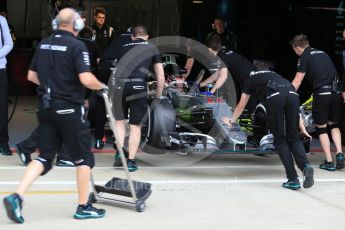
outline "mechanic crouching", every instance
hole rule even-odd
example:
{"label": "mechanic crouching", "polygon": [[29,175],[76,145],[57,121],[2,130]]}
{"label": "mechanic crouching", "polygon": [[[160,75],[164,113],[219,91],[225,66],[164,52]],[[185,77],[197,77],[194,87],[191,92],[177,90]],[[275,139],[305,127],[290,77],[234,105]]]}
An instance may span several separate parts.
{"label": "mechanic crouching", "polygon": [[[128,151],[124,149],[125,154],[128,155],[128,170],[132,172],[138,169],[135,159],[141,138],[141,125],[148,111],[147,90],[146,83],[150,66],[153,67],[157,80],[157,92],[156,97],[159,98],[162,94],[164,83],[164,72],[159,51],[157,47],[147,41],[149,36],[148,37],[147,29],[142,25],[137,25],[132,27],[132,40],[121,47],[120,63],[118,63],[116,75],[114,95],[114,100],[116,127],[118,131],[119,137],[117,144],[120,148],[124,148],[125,133],[126,135],[125,124],[125,119],[127,119],[130,110],[129,122],[130,126],[130,133],[128,143]],[[121,167],[122,165],[121,159],[118,152],[115,157],[114,167]]]}
{"label": "mechanic crouching", "polygon": [[108,89],[105,85],[97,80],[91,72],[89,58],[89,54],[85,45],[75,37],[79,31],[83,29],[84,23],[79,14],[74,10],[70,8],[65,8],[59,12],[54,22],[59,28],[49,37],[42,40],[39,45],[35,53],[28,72],[28,79],[38,85],[38,94],[41,100],[38,107],[37,116],[39,123],[40,130],[39,143],[40,154],[38,158],[30,162],[26,170],[21,182],[14,193],[4,198],[4,204],[9,218],[15,222],[19,223],[23,223],[24,219],[21,212],[23,204],[23,195],[40,175],[44,175],[51,170],[54,157],[64,142],[72,159],[77,168],[78,206],[73,218],[79,219],[100,218],[105,215],[105,210],[95,208],[88,201],[89,189],[91,170],[95,163],[93,154],[91,152],[91,134],[89,130],[88,122],[84,118],[83,109],[85,86],[95,90]]}
{"label": "mechanic crouching", "polygon": [[303,173],[304,178],[303,187],[308,188],[312,187],[314,183],[313,175],[314,171],[307,158],[304,147],[300,139],[299,130],[299,104],[300,106],[299,96],[295,91],[291,83],[276,73],[270,70],[266,64],[259,62],[256,66],[256,70],[251,73],[244,86],[239,104],[237,106],[231,118],[224,117],[221,121],[230,126],[236,122],[237,118],[241,115],[251,96],[257,95],[260,102],[264,104],[267,110],[267,119],[268,125],[274,137],[274,145],[277,149],[278,153],[286,171],[288,181],[283,183],[282,186],[289,189],[296,190],[301,188],[297,173],[294,166],[293,156],[298,167]]}

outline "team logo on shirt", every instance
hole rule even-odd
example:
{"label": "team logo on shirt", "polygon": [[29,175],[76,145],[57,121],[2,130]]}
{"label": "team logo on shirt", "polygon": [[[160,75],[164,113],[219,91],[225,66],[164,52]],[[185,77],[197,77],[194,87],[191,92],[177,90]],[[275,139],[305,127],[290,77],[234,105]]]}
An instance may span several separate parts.
{"label": "team logo on shirt", "polygon": [[144,45],[148,45],[148,42],[146,41],[142,41],[144,42],[134,42],[128,43],[122,46],[125,47],[129,46]]}
{"label": "team logo on shirt", "polygon": [[61,51],[66,52],[67,50],[67,46],[52,45],[48,44],[42,44],[40,47],[40,49],[44,50],[48,50]]}
{"label": "team logo on shirt", "polygon": [[90,62],[89,53],[87,52],[83,52],[83,60],[85,65],[90,66]]}
{"label": "team logo on shirt", "polygon": [[313,51],[309,53],[312,55],[319,54],[323,54],[325,52],[321,51]]}
{"label": "team logo on shirt", "polygon": [[250,72],[250,76],[254,76],[260,74],[267,73],[271,73],[272,71],[267,70],[264,70],[260,71],[252,71]]}

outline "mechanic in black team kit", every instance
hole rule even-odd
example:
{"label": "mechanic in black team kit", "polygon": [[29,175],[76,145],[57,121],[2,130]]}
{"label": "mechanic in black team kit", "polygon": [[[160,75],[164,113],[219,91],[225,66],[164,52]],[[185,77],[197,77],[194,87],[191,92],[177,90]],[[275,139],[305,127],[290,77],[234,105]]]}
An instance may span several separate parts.
{"label": "mechanic in black team kit", "polygon": [[217,15],[214,19],[212,26],[214,30],[214,31],[207,35],[207,37],[214,35],[218,35],[220,37],[221,41],[221,45],[223,49],[228,49],[236,51],[238,47],[237,40],[237,38],[235,34],[226,27],[228,27],[227,23],[222,17],[218,16]]}
{"label": "mechanic in black team kit", "polygon": [[[200,87],[204,87],[211,83],[216,82],[214,86],[211,90],[211,93],[214,94],[217,89],[221,87],[224,83],[227,77],[228,71],[229,70],[234,82],[236,90],[237,98],[238,103],[245,81],[249,78],[250,72],[254,70],[254,65],[248,60],[243,56],[231,50],[221,49],[221,39],[217,34],[213,34],[206,38],[205,42],[210,52],[214,55],[218,56],[222,61],[218,73],[212,75],[204,81],[200,83]],[[251,97],[251,99],[247,106],[247,108],[251,113],[255,108],[258,103],[255,97]]]}
{"label": "mechanic in black team kit", "polygon": [[291,83],[276,73],[272,71],[263,63],[258,63],[256,66],[257,71],[253,71],[245,83],[240,101],[235,110],[231,118],[224,117],[221,121],[230,126],[236,121],[243,111],[251,96],[256,95],[260,102],[265,104],[267,111],[267,123],[274,137],[274,144],[277,149],[278,153],[286,171],[288,181],[282,184],[283,187],[294,190],[301,188],[296,170],[295,171],[293,156],[299,169],[303,171],[304,179],[303,188],[309,188],[314,184],[313,173],[313,169],[308,160],[302,143],[299,137],[299,108],[300,104],[299,100],[299,96],[295,91]]}
{"label": "mechanic in black team kit", "polygon": [[[114,62],[115,60],[119,61],[121,53],[121,49],[123,45],[128,43],[133,40],[131,38],[132,33],[130,28],[128,31],[120,35],[113,39],[110,45],[106,48],[101,56],[100,61],[98,68],[98,78],[107,85],[111,73],[111,69],[115,63]],[[106,115],[105,106],[103,98],[99,96],[96,97],[96,101],[95,128],[95,149],[102,149],[104,146],[104,142],[102,141],[105,131],[105,125],[107,120]]]}
{"label": "mechanic in black team kit", "polygon": [[[128,108],[130,111],[129,121],[130,127],[130,131],[128,147],[128,169],[132,172],[138,169],[135,161],[135,157],[138,149],[141,137],[141,123],[147,112],[148,107],[146,81],[148,76],[149,68],[152,66],[157,78],[157,92],[156,97],[159,98],[162,94],[164,83],[164,72],[160,54],[157,47],[147,42],[148,36],[147,29],[141,25],[137,25],[132,27],[132,41],[123,45],[121,59],[118,64],[118,68],[116,74],[116,79],[114,95],[114,98],[118,99],[114,101],[116,125],[119,135],[118,145],[122,147],[124,146],[125,134],[125,120],[128,116]],[[118,154],[115,157],[114,167],[118,167],[122,165],[121,160]]]}
{"label": "mechanic in black team kit", "polygon": [[[3,201],[9,218],[18,223],[23,223],[24,219],[22,215],[23,196],[32,184],[40,175],[44,175],[50,171],[52,167],[52,162],[57,152],[61,147],[62,143],[64,143],[72,160],[76,167],[78,194],[78,206],[74,215],[75,219],[102,218],[105,214],[105,210],[96,208],[88,201],[91,170],[95,164],[94,156],[91,151],[91,134],[89,130],[88,123],[84,118],[84,110],[83,108],[85,87],[95,90],[106,90],[107,86],[97,80],[95,76],[91,73],[89,55],[85,44],[77,39],[76,36],[84,27],[84,23],[79,14],[74,10],[70,8],[66,8],[61,10],[54,21],[58,28],[51,36],[42,40],[38,46],[32,60],[28,73],[28,79],[38,85],[38,93],[40,100],[37,112],[37,116],[39,123],[39,145],[40,153],[39,157],[30,162],[19,185],[14,193],[5,197]],[[52,207],[46,206],[48,209]]]}
{"label": "mechanic in black team kit", "polygon": [[[312,113],[316,126],[316,130],[318,134],[321,145],[326,157],[326,159],[324,163],[320,165],[320,168],[325,170],[332,171],[344,168],[344,156],[342,152],[341,135],[338,124],[341,116],[341,109],[342,99],[340,87],[338,87],[337,80],[337,72],[329,56],[324,52],[310,47],[307,36],[301,34],[294,37],[291,42],[292,47],[296,54],[300,57],[297,68],[298,68],[296,75],[292,83],[297,91],[306,74],[308,80],[311,84],[313,89],[313,105]],[[337,153],[336,156],[336,167],[332,159],[330,145],[330,140],[328,136],[328,132],[327,127],[331,131],[331,135],[335,145]]]}
{"label": "mechanic in black team kit", "polygon": [[106,11],[104,7],[98,7],[94,9],[94,23],[92,27],[93,33],[94,37],[95,35],[95,40],[100,49],[101,53],[107,48],[111,41],[115,36],[115,31],[113,27],[105,23],[106,21]]}

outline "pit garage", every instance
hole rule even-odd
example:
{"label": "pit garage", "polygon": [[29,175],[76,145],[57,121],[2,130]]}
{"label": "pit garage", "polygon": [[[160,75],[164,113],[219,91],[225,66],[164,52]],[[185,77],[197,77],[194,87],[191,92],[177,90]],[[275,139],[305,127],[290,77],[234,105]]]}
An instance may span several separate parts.
{"label": "pit garage", "polygon": [[[25,79],[30,61],[39,41],[51,33],[51,21],[57,11],[66,6],[78,8],[86,17],[86,25],[90,27],[93,23],[92,10],[100,5],[107,9],[107,24],[112,25],[119,35],[133,23],[140,22],[146,25],[151,36],[161,52],[166,80],[165,98],[151,108],[143,125],[143,132],[138,159],[139,170],[130,176],[135,180],[152,184],[152,194],[146,202],[146,213],[136,213],[131,206],[123,203],[101,202],[95,204],[107,210],[106,219],[75,222],[72,217],[77,193],[74,172],[74,168],[56,167],[46,176],[39,179],[28,192],[25,198],[24,214],[27,222],[23,225],[15,225],[8,220],[4,208],[0,209],[0,225],[7,229],[36,229],[42,225],[46,229],[104,229],[110,226],[124,228],[209,229],[215,226],[220,229],[322,229],[328,227],[340,228],[345,224],[343,207],[345,182],[344,170],[329,172],[318,169],[324,157],[317,135],[313,134],[313,140],[304,142],[308,157],[315,171],[315,186],[308,190],[292,191],[281,188],[281,183],[285,181],[285,172],[267,129],[265,107],[259,104],[253,112],[244,114],[237,125],[229,129],[219,120],[223,115],[231,116],[238,99],[234,82],[230,80],[219,94],[211,96],[207,95],[208,88],[200,89],[194,86],[198,79],[212,74],[212,60],[206,62],[202,71],[195,71],[192,81],[180,81],[188,57],[186,51],[189,38],[201,45],[212,30],[212,19],[218,15],[223,17],[228,27],[237,37],[237,52],[254,62],[261,61],[268,63],[280,74],[291,81],[296,73],[297,58],[288,42],[297,33],[307,34],[313,46],[326,52],[331,58],[339,73],[343,73],[343,37],[345,9],[344,1],[274,1],[200,0],[151,0],[147,1],[101,0],[68,1],[64,0],[13,0],[0,2],[0,9],[8,9],[8,22],[13,26],[16,37],[14,48],[8,56],[9,94],[9,131],[12,156],[0,156],[0,198],[10,194],[17,186],[26,168],[16,155],[15,144],[27,138],[37,125],[35,111],[37,104],[35,86]],[[104,184],[113,177],[125,177],[123,170],[112,166],[115,154],[113,134],[107,124],[104,149],[92,149],[97,160],[93,173],[96,184]],[[303,82],[299,91],[303,118],[311,134],[316,130],[311,115],[311,104],[308,100],[312,91],[307,82]],[[156,84],[152,79],[148,85],[148,94],[153,103]],[[345,130],[344,118],[340,130]],[[40,151],[34,151],[33,159]]]}

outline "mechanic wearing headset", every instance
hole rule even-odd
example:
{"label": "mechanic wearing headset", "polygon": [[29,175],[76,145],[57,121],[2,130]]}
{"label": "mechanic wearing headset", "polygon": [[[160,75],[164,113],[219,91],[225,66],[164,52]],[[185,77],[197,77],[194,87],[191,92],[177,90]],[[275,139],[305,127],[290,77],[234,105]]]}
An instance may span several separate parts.
{"label": "mechanic wearing headset", "polygon": [[239,104],[237,106],[231,118],[223,117],[222,121],[231,127],[236,121],[243,111],[251,96],[256,95],[260,102],[264,104],[267,110],[267,123],[274,137],[274,145],[277,149],[278,153],[286,171],[288,181],[283,183],[282,186],[289,189],[296,190],[301,188],[297,173],[294,166],[294,158],[299,169],[303,171],[304,179],[303,188],[309,188],[314,184],[313,173],[313,169],[308,160],[302,143],[299,137],[299,132],[298,128],[299,124],[299,96],[295,91],[291,83],[276,73],[272,71],[263,63],[259,63],[255,65],[257,70],[252,72],[245,83]]}
{"label": "mechanic wearing headset", "polygon": [[211,36],[215,34],[219,36],[221,40],[221,43],[222,49],[228,49],[236,51],[238,47],[237,46],[237,39],[234,33],[226,28],[227,27],[226,23],[227,24],[222,17],[216,16],[214,19],[212,26],[215,31],[214,31],[207,35],[207,37]]}
{"label": "mechanic wearing headset", "polygon": [[[128,108],[130,111],[129,119],[130,129],[128,153],[128,169],[132,172],[138,169],[135,159],[141,137],[141,123],[146,115],[148,106],[147,97],[147,90],[146,83],[148,75],[148,69],[152,66],[157,78],[157,92],[156,97],[159,98],[162,94],[165,79],[164,78],[164,72],[159,51],[157,47],[147,41],[148,37],[147,29],[142,25],[139,24],[132,27],[132,41],[129,42],[123,45],[121,50],[120,61],[117,66],[116,79],[114,94],[114,96],[117,100],[114,101],[114,109],[116,122],[116,126],[119,136],[118,145],[122,148],[124,147],[124,143],[126,131],[125,126],[125,120],[128,116]],[[122,163],[118,153],[116,153],[114,165],[116,167],[120,167]]]}
{"label": "mechanic wearing headset", "polygon": [[[302,35],[296,35],[291,41],[292,48],[300,58],[297,66],[298,70],[292,84],[297,91],[306,75],[313,88],[313,106],[312,113],[316,126],[316,130],[318,134],[321,145],[326,157],[326,159],[324,163],[320,165],[320,168],[325,170],[332,171],[344,168],[344,156],[342,152],[341,135],[338,125],[341,115],[341,109],[342,97],[337,84],[337,72],[329,56],[324,52],[310,47],[308,39],[306,35],[300,34]],[[336,158],[336,166],[335,166],[331,156],[330,143],[327,127],[331,131],[331,135],[335,145],[337,153]]]}
{"label": "mechanic wearing headset", "polygon": [[79,202],[74,218],[78,219],[99,218],[105,216],[105,210],[95,208],[88,202],[89,188],[91,169],[95,163],[93,154],[91,152],[91,136],[88,126],[88,122],[83,119],[83,108],[85,87],[96,90],[106,90],[107,88],[103,83],[99,82],[91,72],[88,52],[85,45],[75,37],[84,26],[84,23],[79,14],[74,10],[70,8],[65,8],[59,12],[54,23],[58,25],[58,30],[51,36],[41,41],[35,53],[28,72],[28,79],[38,85],[38,94],[41,99],[38,108],[37,114],[41,134],[39,138],[40,156],[36,159],[30,162],[20,183],[16,190],[16,192],[4,198],[4,204],[9,218],[15,222],[19,223],[23,223],[24,219],[21,212],[22,208],[24,194],[35,180],[41,175],[45,175],[52,167],[52,162],[62,143],[66,145],[72,159],[77,167],[76,171]]}
{"label": "mechanic wearing headset", "polygon": [[[25,166],[31,162],[31,155],[39,146],[39,136],[40,134],[38,126],[31,134],[28,138],[21,142],[16,145],[16,151],[20,159]],[[90,65],[92,73],[95,73],[97,66],[98,53],[97,48],[95,42],[91,40],[92,34],[92,30],[88,27],[84,27],[79,33],[77,38],[85,44],[87,48],[89,53],[89,57]],[[74,167],[74,163],[71,160],[71,158],[66,149],[63,145],[57,154],[56,165],[57,166],[70,167]],[[85,109],[89,108],[88,98],[92,90],[86,89],[84,104]],[[84,18],[83,19],[85,22]]]}
{"label": "mechanic wearing headset", "polygon": [[[223,49],[235,51],[238,49],[237,40],[237,38],[235,34],[231,31],[227,29],[227,24],[222,17],[218,16],[216,16],[213,21],[212,26],[212,28],[215,30],[207,35],[205,40],[209,38],[210,36],[217,35],[220,37],[221,41],[221,48]],[[188,71],[187,72],[184,76],[185,80],[190,74],[193,75],[197,75],[202,68],[200,65],[199,60],[195,60],[196,55],[192,55],[193,49],[198,51],[195,52],[200,52],[201,47],[188,47],[188,44],[187,46],[189,50],[188,52],[189,54],[184,68]],[[188,79],[191,80],[195,80],[193,79]]]}

